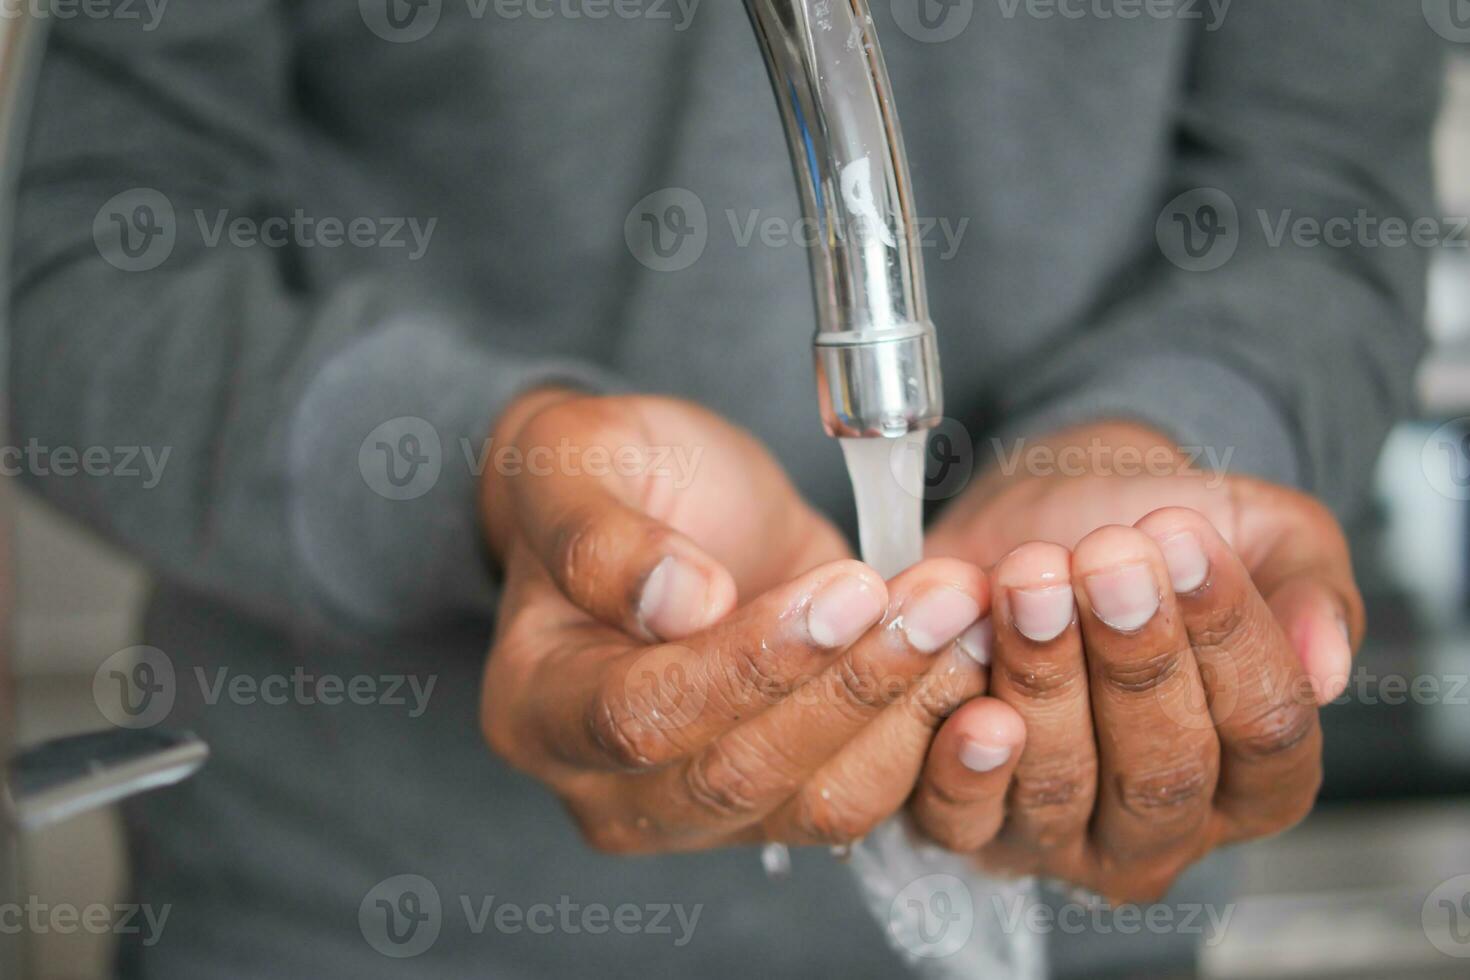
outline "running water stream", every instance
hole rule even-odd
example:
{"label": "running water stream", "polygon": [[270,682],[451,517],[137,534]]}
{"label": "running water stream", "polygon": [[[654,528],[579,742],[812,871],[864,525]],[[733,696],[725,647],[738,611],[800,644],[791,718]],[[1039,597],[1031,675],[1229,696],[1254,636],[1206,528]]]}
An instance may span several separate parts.
{"label": "running water stream", "polygon": [[[1001,908],[1013,912],[1020,902],[1037,902],[1033,883],[994,880],[980,873],[968,858],[944,850],[917,837],[901,815],[886,822],[845,852],[871,911],[895,948],[926,976],[942,978],[985,978],[989,980],[1037,980],[1045,974],[1044,950],[1040,938],[1023,928],[1005,929]],[[856,500],[862,558],[887,580],[922,560],[924,484],[928,432],[918,431],[895,439],[875,438],[840,440]]]}
{"label": "running water stream", "polygon": [[862,559],[887,580],[919,562],[922,557],[923,507],[922,495],[928,432],[920,430],[895,439],[869,438],[840,440],[856,501]]}

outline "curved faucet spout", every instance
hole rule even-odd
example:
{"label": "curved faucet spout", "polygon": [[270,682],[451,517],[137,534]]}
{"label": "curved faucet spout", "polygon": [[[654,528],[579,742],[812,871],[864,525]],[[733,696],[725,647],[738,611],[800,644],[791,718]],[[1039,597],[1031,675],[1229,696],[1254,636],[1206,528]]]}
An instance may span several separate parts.
{"label": "curved faucet spout", "polygon": [[936,336],[929,315],[907,162],[886,70],[866,0],[745,0],[769,70],[792,157],[804,217],[817,234],[810,261],[817,316],[816,365],[824,426],[833,437],[892,437],[936,425],[943,411]]}

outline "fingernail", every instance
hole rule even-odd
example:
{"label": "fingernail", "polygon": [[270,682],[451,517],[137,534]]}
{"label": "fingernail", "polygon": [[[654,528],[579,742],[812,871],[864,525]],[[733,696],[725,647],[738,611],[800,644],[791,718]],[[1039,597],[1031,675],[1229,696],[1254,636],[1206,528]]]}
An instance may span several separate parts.
{"label": "fingernail", "polygon": [[667,639],[685,635],[703,625],[708,586],[704,576],[692,567],[670,555],[659,562],[645,581],[638,605],[638,619],[645,630],[655,637]]}
{"label": "fingernail", "polygon": [[1008,747],[991,746],[971,739],[967,739],[962,742],[959,752],[960,760],[965,767],[977,773],[990,772],[1002,766],[1009,760],[1012,750]]}
{"label": "fingernail", "polygon": [[880,618],[884,611],[883,597],[876,593],[864,578],[853,576],[844,576],[827,585],[811,600],[807,615],[808,632],[814,642],[824,648],[833,649],[848,646]]}
{"label": "fingernail", "polygon": [[1116,631],[1130,632],[1139,629],[1151,620],[1158,610],[1160,602],[1159,592],[1151,567],[1145,562],[1118,567],[1086,576],[1085,587],[1094,611],[1101,620]]}
{"label": "fingernail", "polygon": [[1198,538],[1193,532],[1182,532],[1160,542],[1160,548],[1170,575],[1171,585],[1176,593],[1186,595],[1195,591],[1204,584],[1209,572],[1209,564]]}
{"label": "fingernail", "polygon": [[1055,639],[1069,626],[1074,617],[1073,591],[1070,586],[1053,586],[1039,589],[1015,589],[1009,593],[1012,618],[1016,629],[1033,642],[1044,643]]}
{"label": "fingernail", "polygon": [[977,623],[961,635],[957,643],[961,650],[981,666],[987,666],[991,663],[994,637],[993,621],[988,617]]}
{"label": "fingernail", "polygon": [[940,587],[927,590],[905,603],[902,610],[902,629],[910,645],[922,653],[934,653],[955,640],[970,626],[975,623],[980,614],[979,604],[972,597],[952,587]]}

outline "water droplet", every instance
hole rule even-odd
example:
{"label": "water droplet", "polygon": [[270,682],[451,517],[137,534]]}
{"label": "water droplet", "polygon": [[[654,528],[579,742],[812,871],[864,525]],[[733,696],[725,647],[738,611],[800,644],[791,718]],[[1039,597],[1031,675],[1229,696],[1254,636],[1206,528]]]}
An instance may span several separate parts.
{"label": "water droplet", "polygon": [[762,850],[761,857],[763,868],[769,879],[776,880],[784,880],[790,876],[792,869],[792,863],[789,849],[784,844],[775,843],[766,845]]}

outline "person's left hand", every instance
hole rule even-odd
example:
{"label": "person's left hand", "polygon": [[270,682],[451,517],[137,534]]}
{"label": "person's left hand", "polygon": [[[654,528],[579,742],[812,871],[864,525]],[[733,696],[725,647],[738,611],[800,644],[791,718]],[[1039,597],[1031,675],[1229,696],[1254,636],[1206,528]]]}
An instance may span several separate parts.
{"label": "person's left hand", "polygon": [[1318,707],[1342,692],[1365,620],[1342,532],[1325,508],[1307,495],[1263,482],[1190,470],[1164,436],[1138,425],[1111,423],[1064,432],[1046,446],[1090,463],[1069,473],[989,475],[956,501],[931,532],[927,552],[970,560],[991,571],[994,643],[989,692],[953,713],[936,737],[909,808],[921,831],[952,850],[977,853],[982,867],[1002,873],[1042,875],[1091,889],[1117,901],[1159,898],[1184,869],[1220,845],[1279,832],[1303,818],[1313,806],[1321,777]]}

